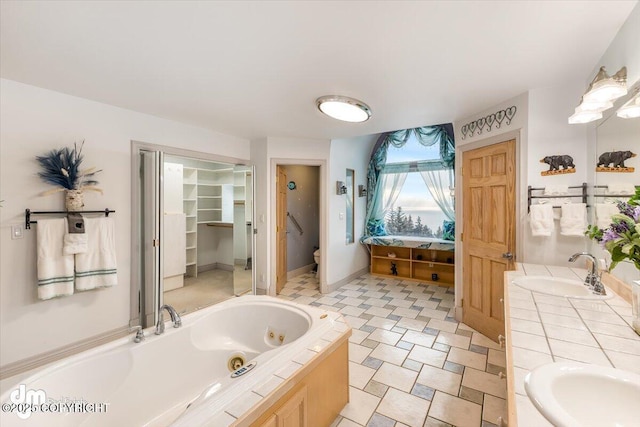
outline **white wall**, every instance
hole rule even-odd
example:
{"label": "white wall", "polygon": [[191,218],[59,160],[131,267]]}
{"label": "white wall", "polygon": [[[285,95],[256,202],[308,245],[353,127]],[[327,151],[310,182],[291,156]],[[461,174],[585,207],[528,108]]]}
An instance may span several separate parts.
{"label": "white wall", "polygon": [[[245,159],[249,158],[249,141],[75,97],[3,79],[0,83],[0,199],[4,200],[0,209],[0,366],[128,325],[130,304],[131,186],[131,140],[141,141]],[[106,207],[116,210],[118,285],[110,289],[81,293],[59,299],[40,301],[36,299],[36,254],[35,241],[37,225],[24,233],[24,239],[11,240],[11,226],[24,224],[24,209],[41,210],[63,210],[63,194],[41,197],[39,193],[53,188],[37,178],[38,166],[34,157],[81,140],[86,140],[83,152],[85,156],[84,166],[95,166],[104,170],[97,177],[105,195],[86,195],[86,208],[101,209]]]}
{"label": "white wall", "polygon": [[310,166],[290,165],[285,167],[288,182],[292,181],[296,183],[296,189],[287,191],[287,210],[296,220],[304,232],[300,234],[291,219],[287,219],[288,223],[287,228],[289,232],[287,236],[287,271],[289,272],[314,264],[313,253],[315,247],[319,247],[320,238],[319,231],[320,214],[319,209],[320,196],[319,192],[320,184],[320,172],[318,166]]}
{"label": "white wall", "polygon": [[[372,150],[379,135],[369,135],[365,136],[345,139],[331,140],[329,182],[329,216],[328,251],[325,251],[325,255],[328,259],[327,266],[327,281],[330,285],[338,282],[367,267],[369,263],[369,257],[366,248],[358,242],[364,231],[364,223],[366,212],[366,197],[358,197],[358,185],[367,185],[367,169]],[[355,173],[354,190],[355,195],[354,208],[354,243],[346,244],[346,221],[338,215],[345,212],[346,202],[344,195],[337,195],[335,191],[336,181],[346,181],[346,168],[353,169]]]}

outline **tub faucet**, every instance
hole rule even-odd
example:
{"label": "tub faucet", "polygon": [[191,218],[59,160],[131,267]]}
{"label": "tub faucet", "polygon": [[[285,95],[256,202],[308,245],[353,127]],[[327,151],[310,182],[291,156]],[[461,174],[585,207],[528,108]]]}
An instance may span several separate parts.
{"label": "tub faucet", "polygon": [[582,252],[580,253],[576,253],[571,256],[568,261],[571,262],[575,262],[578,257],[584,256],[590,259],[591,263],[591,268],[585,279],[584,284],[596,294],[601,295],[607,295],[604,286],[602,285],[600,276],[598,272],[597,263],[597,259],[592,255],[586,252]]}
{"label": "tub faucet", "polygon": [[159,314],[158,321],[156,327],[155,334],[158,335],[164,333],[165,327],[164,323],[163,312],[165,309],[169,312],[174,328],[179,328],[182,324],[180,316],[172,306],[166,304],[161,306],[159,310]]}

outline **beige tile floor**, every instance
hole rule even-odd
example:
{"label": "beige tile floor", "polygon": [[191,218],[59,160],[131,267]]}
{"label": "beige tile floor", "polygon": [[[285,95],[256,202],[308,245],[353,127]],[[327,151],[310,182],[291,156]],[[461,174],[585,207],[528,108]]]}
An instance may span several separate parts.
{"label": "beige tile floor", "polygon": [[353,328],[349,346],[350,372],[350,401],[331,427],[400,427],[404,426],[419,427],[427,426],[492,427],[497,425],[499,416],[506,419],[506,380],[498,378],[497,373],[505,370],[505,355],[498,345],[478,332],[453,318],[454,289],[414,282],[379,278],[366,274],[330,294],[318,294],[318,281],[313,274],[305,274],[289,281],[278,297],[339,312]]}

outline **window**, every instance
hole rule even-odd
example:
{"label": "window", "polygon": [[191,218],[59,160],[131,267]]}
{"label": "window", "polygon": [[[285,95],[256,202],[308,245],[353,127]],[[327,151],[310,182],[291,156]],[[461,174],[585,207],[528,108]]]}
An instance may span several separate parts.
{"label": "window", "polygon": [[387,136],[384,142],[372,157],[371,164],[379,170],[379,175],[375,179],[375,191],[368,211],[367,226],[370,235],[392,235],[432,237],[443,238],[444,221],[454,221],[453,200],[453,140],[441,125],[392,132]]}

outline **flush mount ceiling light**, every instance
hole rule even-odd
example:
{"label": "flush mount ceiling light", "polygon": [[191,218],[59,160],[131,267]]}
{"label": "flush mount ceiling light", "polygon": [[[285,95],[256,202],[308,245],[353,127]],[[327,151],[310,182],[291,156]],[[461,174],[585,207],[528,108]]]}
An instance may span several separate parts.
{"label": "flush mount ceiling light", "polygon": [[607,75],[605,67],[603,65],[592,82],[588,91],[583,98],[588,101],[603,102],[612,101],[622,96],[626,95],[627,91],[626,85],[627,73],[626,67],[622,67],[616,74],[610,77]]}
{"label": "flush mount ceiling light", "polygon": [[367,120],[371,117],[371,109],[363,102],[356,99],[343,96],[334,95],[322,96],[316,100],[316,105],[321,112],[328,116],[338,120],[350,122],[363,122]]}
{"label": "flush mount ceiling light", "polygon": [[618,117],[625,118],[636,118],[640,117],[640,87],[636,88],[634,96],[621,107],[616,113]]}

